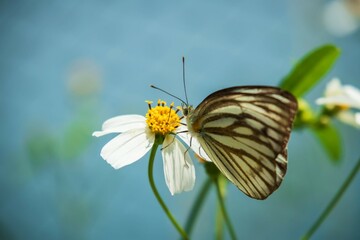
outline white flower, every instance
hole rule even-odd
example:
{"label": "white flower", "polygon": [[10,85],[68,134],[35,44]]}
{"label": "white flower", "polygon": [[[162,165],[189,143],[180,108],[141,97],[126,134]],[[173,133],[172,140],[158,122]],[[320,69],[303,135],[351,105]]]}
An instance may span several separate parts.
{"label": "white flower", "polygon": [[354,32],[359,28],[359,21],[358,19],[360,2],[351,0],[336,0],[327,3],[324,10],[323,15],[323,22],[327,30],[332,34],[336,36],[341,37],[345,36]]}
{"label": "white flower", "polygon": [[336,116],[343,122],[356,127],[360,129],[360,112],[355,113],[349,110],[351,108],[360,109],[360,90],[352,86],[348,85],[342,85],[339,79],[333,78],[328,84],[325,90],[325,96],[316,100],[316,103],[320,105],[325,105],[328,109],[336,111]]}
{"label": "white flower", "polygon": [[148,102],[149,108],[148,112],[145,117],[140,115],[123,115],[112,118],[105,121],[102,127],[102,131],[93,132],[93,136],[99,137],[111,133],[121,133],[106,144],[102,149],[100,154],[103,159],[107,161],[110,165],[116,169],[126,166],[140,159],[151,149],[154,144],[156,135],[160,135],[164,137],[164,141],[162,145],[162,152],[165,180],[168,187],[172,195],[184,191],[188,191],[193,189],[195,182],[195,169],[188,150],[174,135],[178,132],[182,132],[178,135],[188,143],[186,136],[187,127],[181,125],[179,117],[173,107],[172,103],[169,108],[165,102],[159,101],[155,108],[151,108],[151,102]]}

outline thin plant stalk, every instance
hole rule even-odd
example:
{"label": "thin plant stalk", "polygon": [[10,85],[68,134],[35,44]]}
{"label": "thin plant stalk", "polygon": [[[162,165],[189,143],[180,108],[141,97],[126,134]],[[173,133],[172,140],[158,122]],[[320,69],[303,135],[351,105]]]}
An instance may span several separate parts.
{"label": "thin plant stalk", "polygon": [[221,209],[219,202],[217,202],[216,218],[215,225],[215,239],[217,240],[221,240],[223,239],[224,227],[224,217],[222,212]]}
{"label": "thin plant stalk", "polygon": [[197,196],[193,205],[191,208],[190,213],[187,219],[185,227],[185,230],[188,234],[190,236],[192,232],[194,226],[200,211],[203,205],[203,203],[207,196],[209,192],[211,185],[212,182],[210,178],[207,178],[207,179],[203,184],[200,191]]}
{"label": "thin plant stalk", "polygon": [[160,205],[171,222],[176,229],[178,231],[182,238],[187,240],[189,239],[187,234],[183,229],[178,223],[170,211],[161,197],[156,187],[153,176],[153,169],[154,161],[156,153],[158,147],[162,141],[158,140],[159,141],[155,140],[155,142],[151,150],[148,168],[148,172],[149,182],[152,190],[154,194]]}
{"label": "thin plant stalk", "polygon": [[220,208],[222,212],[224,219],[229,231],[231,239],[234,240],[236,240],[237,239],[236,234],[233,227],[228,214],[226,208],[224,201],[224,199],[221,193],[221,190],[219,181],[219,177],[217,177],[216,179],[215,177],[216,190],[218,199],[220,206]]}
{"label": "thin plant stalk", "polygon": [[325,209],[324,210],[317,220],[308,231],[302,238],[304,240],[310,239],[311,237],[316,231],[320,226],[325,219],[327,218],[330,213],[335,207],[347,189],[350,184],[353,180],[358,172],[360,168],[360,158],[357,163],[350,173],[349,175],[336,194]]}

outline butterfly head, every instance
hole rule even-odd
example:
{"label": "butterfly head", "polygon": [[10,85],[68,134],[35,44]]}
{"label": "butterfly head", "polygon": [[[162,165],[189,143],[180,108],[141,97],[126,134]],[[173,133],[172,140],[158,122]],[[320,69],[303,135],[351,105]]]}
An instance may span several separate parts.
{"label": "butterfly head", "polygon": [[183,104],[182,103],[181,109],[184,116],[186,117],[193,111],[193,107],[191,105]]}
{"label": "butterfly head", "polygon": [[182,104],[181,108],[182,112],[185,117],[186,123],[188,130],[188,132],[192,134],[192,137],[193,135],[199,132],[200,126],[193,121],[193,116],[194,118],[193,112],[194,114],[194,110],[193,106],[185,104]]}

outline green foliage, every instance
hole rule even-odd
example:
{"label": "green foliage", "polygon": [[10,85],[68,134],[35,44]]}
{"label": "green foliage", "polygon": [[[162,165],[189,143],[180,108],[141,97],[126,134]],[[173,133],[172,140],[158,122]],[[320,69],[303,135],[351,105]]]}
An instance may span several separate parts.
{"label": "green foliage", "polygon": [[54,159],[57,155],[57,145],[56,138],[52,136],[50,132],[46,131],[46,128],[41,130],[33,130],[26,139],[25,145],[29,158],[30,162],[33,167],[37,169],[42,167],[49,159]]}
{"label": "green foliage", "polygon": [[91,133],[93,128],[91,124],[84,119],[80,119],[80,120],[75,121],[70,124],[65,131],[63,138],[62,153],[62,158],[69,160],[73,159],[79,156],[86,148],[90,142],[92,137],[91,138]]}
{"label": "green foliage", "polygon": [[317,121],[315,114],[313,111],[311,107],[305,99],[299,98],[298,100],[297,98],[298,104],[298,109],[294,124],[294,128],[301,129],[313,124]]}
{"label": "green foliage", "polygon": [[331,124],[331,120],[332,116],[327,115],[325,110],[323,109],[319,114],[315,114],[309,104],[304,99],[300,98],[298,101],[298,111],[296,119],[294,123],[294,128],[300,129],[304,129],[306,128],[310,129],[317,138],[323,148],[333,162],[337,162],[340,160],[341,152],[341,142],[340,135],[338,131],[335,126]]}
{"label": "green foliage", "polygon": [[310,128],[320,142],[322,146],[330,158],[333,162],[337,162],[340,160],[341,152],[341,139],[338,131],[334,126],[330,124],[327,124],[323,126],[316,126],[316,125]]}
{"label": "green foliage", "polygon": [[[225,221],[221,208],[219,201],[217,203],[216,213],[215,230],[215,239],[223,239],[224,233],[224,227]],[[225,199],[227,194],[227,187],[228,181],[226,177],[224,175],[220,174],[218,178],[219,184],[220,192],[223,198]]]}
{"label": "green foliage", "polygon": [[303,96],[306,92],[312,88],[332,67],[336,60],[340,54],[340,50],[336,46],[332,45],[325,45],[316,49],[308,54],[302,59],[298,62],[291,72],[281,81],[280,87],[291,92],[294,96],[299,97]]}
{"label": "green foliage", "polygon": [[299,108],[294,127],[299,128],[309,127],[311,130],[320,142],[320,143],[329,156],[332,161],[335,162],[339,161],[341,153],[341,142],[339,134],[336,128],[332,125],[330,125],[330,118],[324,125],[323,120],[323,114],[315,115],[312,109],[306,101],[301,98],[304,94],[317,84],[326,73],[330,70],[340,54],[340,49],[333,45],[328,44],[317,48],[306,55],[300,60],[290,72],[281,82],[279,86],[284,89],[290,92],[297,97]]}
{"label": "green foliage", "polygon": [[30,132],[26,140],[26,148],[29,158],[31,164],[35,169],[39,169],[43,166],[54,161],[74,161],[86,148],[89,144],[91,140],[92,125],[85,119],[78,119],[73,121],[65,128],[63,136],[55,136],[51,131],[44,129],[39,130],[35,129]]}
{"label": "green foliage", "polygon": [[212,180],[217,180],[217,178],[221,175],[222,175],[220,171],[213,162],[204,162],[204,166],[207,174]]}

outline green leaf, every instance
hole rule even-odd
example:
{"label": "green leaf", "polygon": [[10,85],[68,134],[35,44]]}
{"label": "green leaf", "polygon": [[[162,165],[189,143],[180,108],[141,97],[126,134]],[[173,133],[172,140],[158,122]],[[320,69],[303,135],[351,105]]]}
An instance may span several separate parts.
{"label": "green leaf", "polygon": [[333,45],[325,45],[316,49],[309,53],[299,61],[288,75],[284,78],[280,84],[280,87],[292,93],[297,97],[301,97],[303,95],[315,85],[332,67],[336,60],[340,54],[340,49]]}
{"label": "green leaf", "polygon": [[337,162],[340,160],[341,152],[341,140],[340,135],[336,128],[332,125],[329,124],[329,125],[318,127],[315,126],[310,128],[320,142],[322,146],[330,158],[333,162]]}

